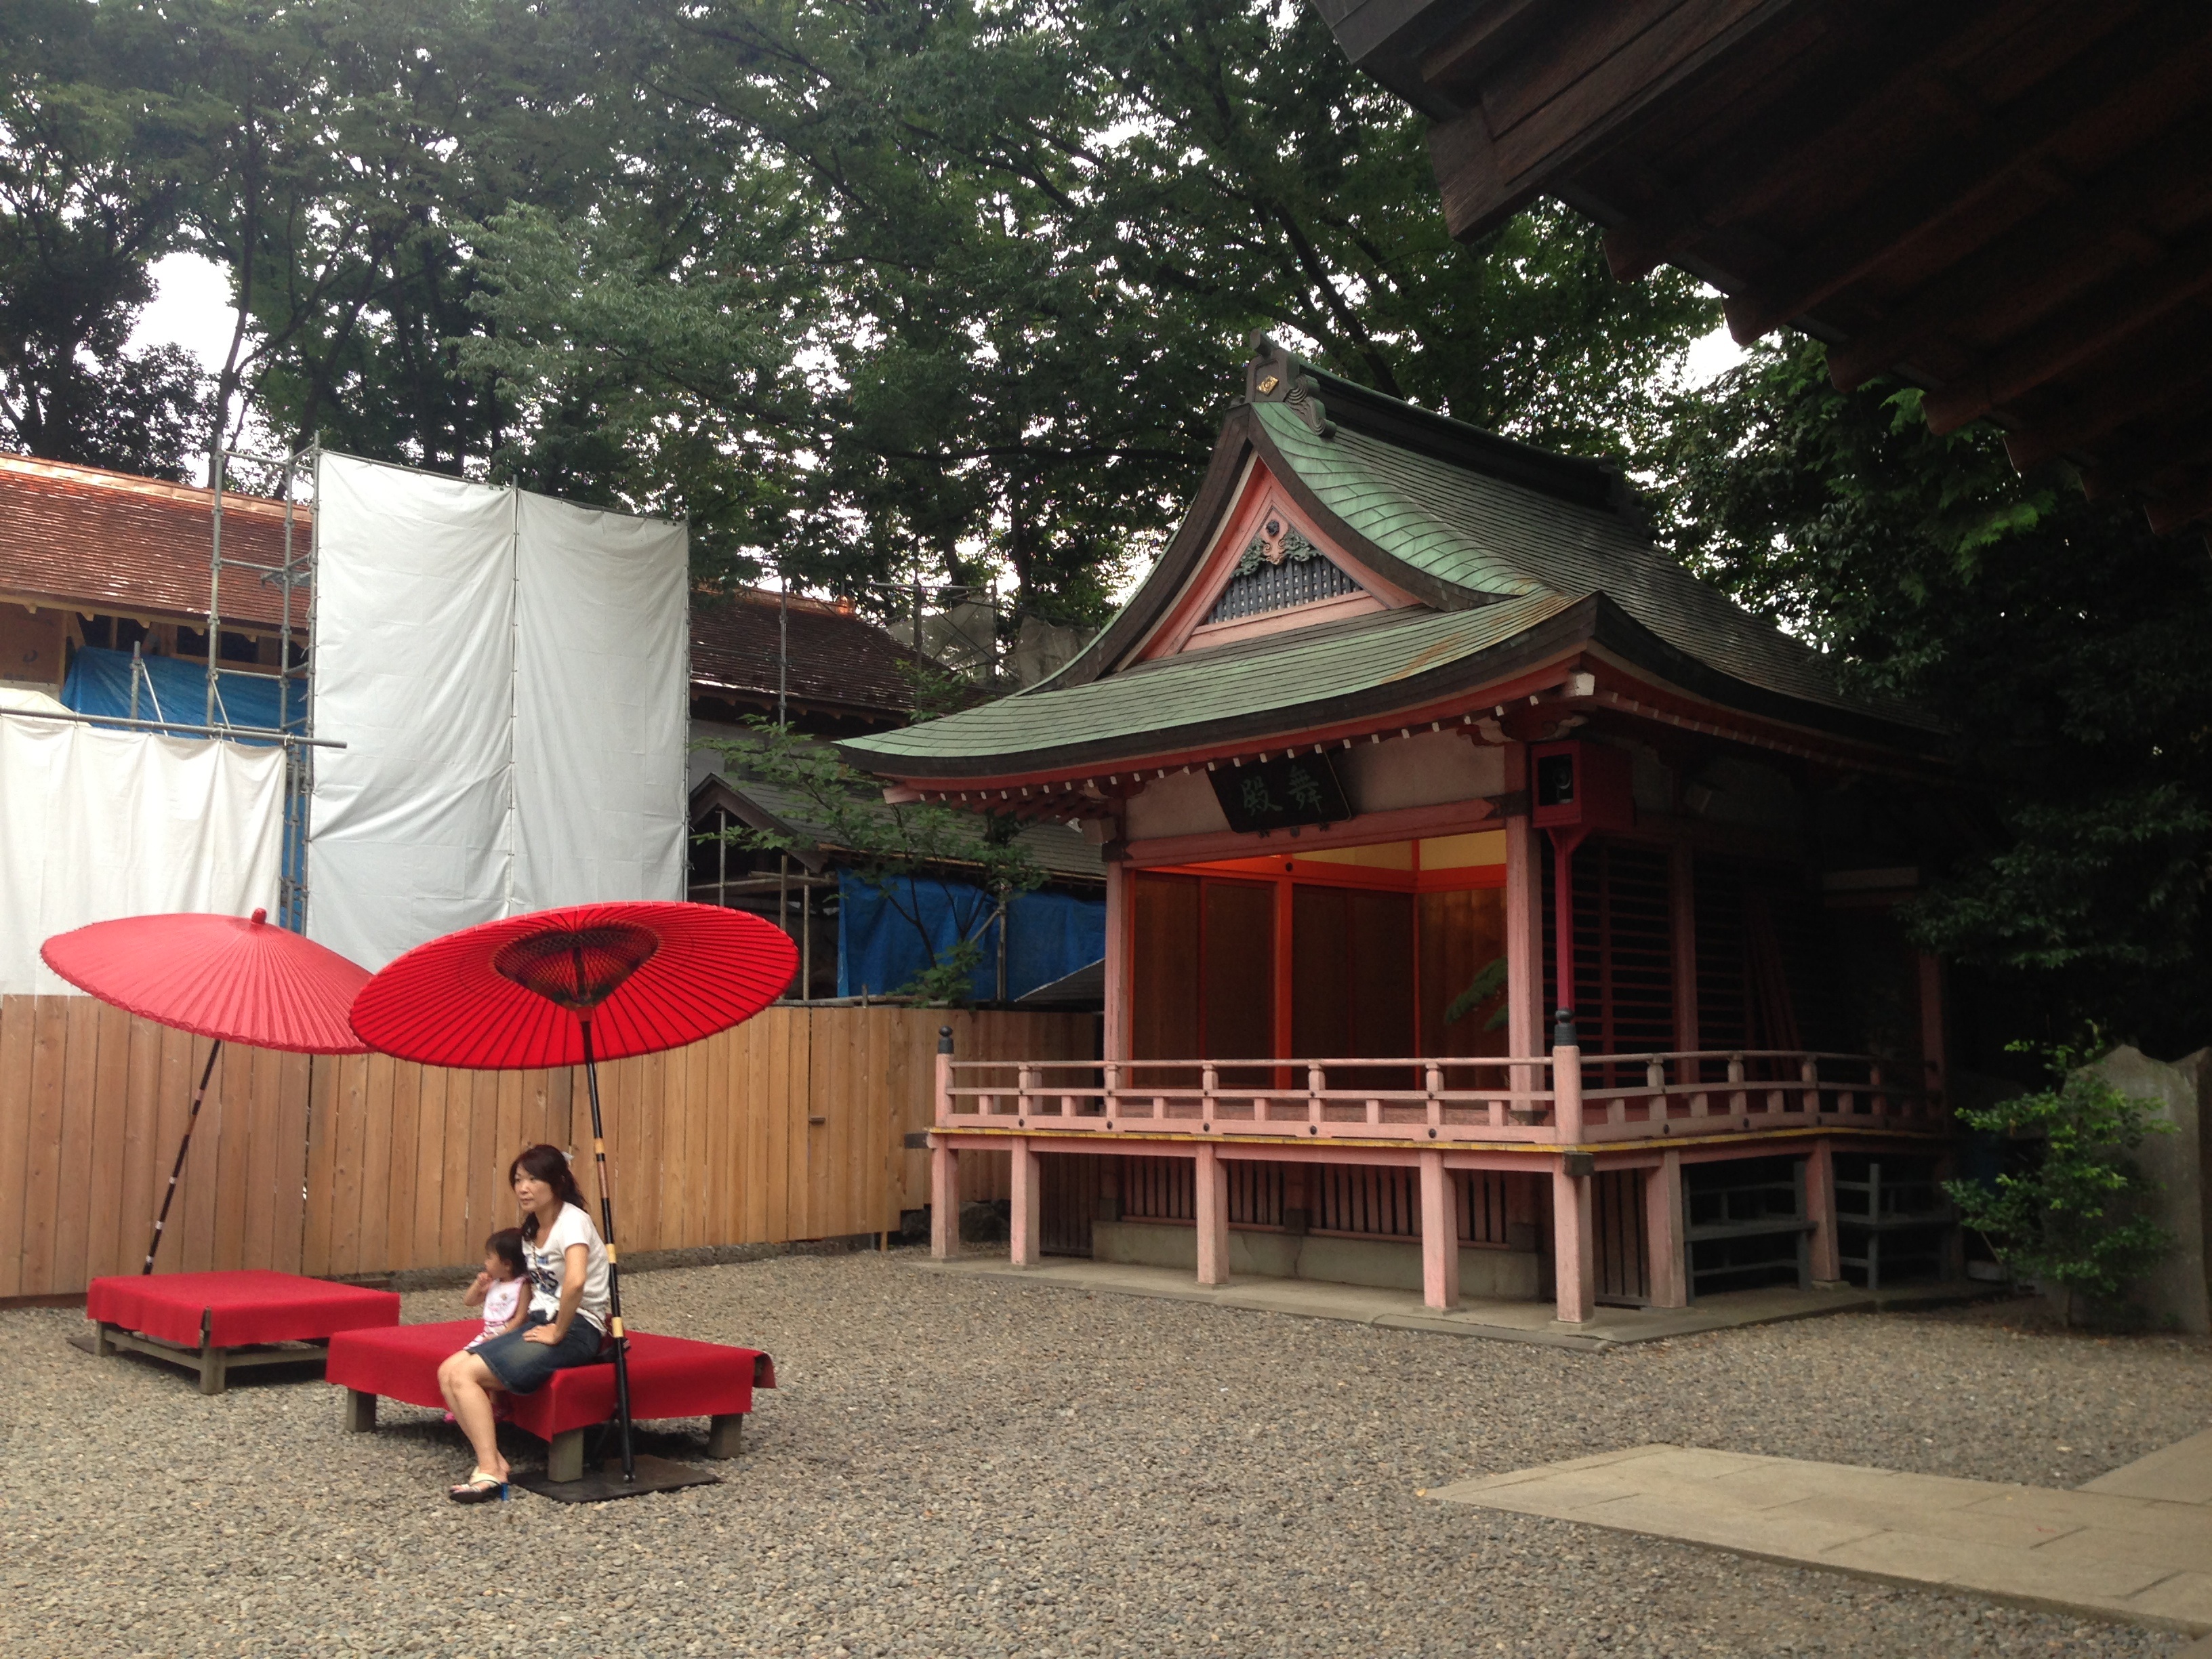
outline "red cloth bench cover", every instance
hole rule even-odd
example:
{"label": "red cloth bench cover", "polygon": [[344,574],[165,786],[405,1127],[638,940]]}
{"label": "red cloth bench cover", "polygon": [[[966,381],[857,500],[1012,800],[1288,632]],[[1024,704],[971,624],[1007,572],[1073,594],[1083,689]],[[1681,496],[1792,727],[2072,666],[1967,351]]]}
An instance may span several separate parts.
{"label": "red cloth bench cover", "polygon": [[[638,1419],[719,1416],[750,1413],[755,1386],[775,1387],[772,1359],[758,1350],[632,1331],[629,1340],[632,1417]],[[331,1383],[432,1409],[444,1408],[435,1375],[440,1364],[483,1329],[480,1319],[349,1331],[331,1339],[324,1376]],[[611,1362],[565,1369],[532,1395],[511,1397],[514,1422],[548,1443],[557,1434],[606,1422],[615,1413],[615,1370]]]}
{"label": "red cloth bench cover", "polygon": [[203,1340],[203,1318],[208,1320],[210,1340],[218,1347],[319,1340],[356,1328],[398,1326],[401,1298],[395,1293],[269,1270],[231,1271],[102,1277],[92,1280],[86,1297],[88,1319],[197,1349]]}

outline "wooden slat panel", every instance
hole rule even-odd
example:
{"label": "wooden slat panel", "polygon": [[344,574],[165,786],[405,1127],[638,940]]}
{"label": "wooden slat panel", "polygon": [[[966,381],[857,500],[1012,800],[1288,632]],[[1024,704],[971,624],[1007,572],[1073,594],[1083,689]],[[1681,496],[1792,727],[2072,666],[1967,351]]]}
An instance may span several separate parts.
{"label": "wooden slat panel", "polygon": [[97,1093],[100,1004],[87,996],[65,997],[66,1049],[63,1086],[58,1199],[52,1279],[55,1285],[77,1285],[87,1279],[95,1145],[94,1134]]}
{"label": "wooden slat panel", "polygon": [[382,1259],[394,1269],[432,1265],[416,1260],[415,1233],[416,1187],[419,1174],[422,1099],[428,1068],[405,1063],[395,1067],[388,1114],[387,1145],[382,1164],[385,1186],[383,1232],[386,1246]]}
{"label": "wooden slat panel", "polygon": [[436,1260],[441,1262],[459,1263],[469,1260],[468,1211],[472,1153],[472,1132],[476,1073],[449,1070],[445,1073],[447,1107],[441,1182],[442,1195],[435,1245]]}
{"label": "wooden slat panel", "polygon": [[129,1166],[125,1152],[132,1019],[126,1012],[102,1003],[96,1011],[98,1054],[94,1090],[91,1142],[95,1150],[88,1197],[90,1210],[84,1272],[87,1279],[122,1272],[124,1255],[129,1247],[120,1242],[122,1206]]}
{"label": "wooden slat panel", "polygon": [[276,1260],[277,1231],[294,1213],[293,1206],[285,1205],[279,1184],[280,1144],[286,1132],[281,1097],[284,1056],[274,1050],[250,1050],[249,1148],[245,1163],[246,1180],[239,1266],[264,1267]]}
{"label": "wooden slat panel", "polygon": [[53,1294],[58,1216],[63,1099],[67,1040],[67,998],[43,996],[34,999],[34,1025],[32,1054],[28,1146],[25,1184],[25,1231],[22,1266],[22,1294]]}
{"label": "wooden slat panel", "polygon": [[[116,1273],[140,1272],[173,1149],[160,1140],[162,1029],[149,1020],[130,1018],[125,1088],[126,1105],[121,1145],[122,1164]],[[5,1102],[6,1060],[0,1052],[0,1102]]]}
{"label": "wooden slat panel", "polygon": [[333,1133],[334,1103],[340,1085],[341,1072],[350,1061],[343,1056],[314,1056],[309,1066],[306,1178],[308,1192],[303,1231],[301,1272],[316,1276],[329,1272],[332,1218],[330,1200],[334,1158]]}
{"label": "wooden slat panel", "polygon": [[32,1104],[32,1052],[36,1024],[36,1000],[30,996],[0,996],[0,1295],[24,1294],[21,1280],[27,1206],[26,1184]]}
{"label": "wooden slat panel", "polygon": [[301,1054],[279,1056],[274,1120],[276,1143],[273,1172],[271,1246],[266,1265],[279,1271],[301,1272],[305,1230],[306,1173],[307,1150],[307,1120],[310,1058]]}

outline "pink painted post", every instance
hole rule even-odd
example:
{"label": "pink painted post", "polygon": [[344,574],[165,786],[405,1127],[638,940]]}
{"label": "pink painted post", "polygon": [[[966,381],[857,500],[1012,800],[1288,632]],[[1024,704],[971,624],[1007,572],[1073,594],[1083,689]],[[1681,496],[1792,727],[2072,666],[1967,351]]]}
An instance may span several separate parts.
{"label": "pink painted post", "polygon": [[1662,1153],[1661,1164],[1646,1174],[1645,1211],[1651,1307],[1677,1310],[1687,1306],[1686,1265],[1684,1253],[1682,1189],[1680,1152],[1670,1149]]}
{"label": "pink painted post", "polygon": [[1567,1323],[1583,1323],[1594,1317],[1595,1273],[1591,1178],[1568,1174],[1566,1157],[1563,1155],[1553,1171],[1554,1261],[1557,1321]]}
{"label": "pink painted post", "polygon": [[960,1251],[958,1177],[958,1152],[941,1137],[931,1136],[931,1216],[932,1257],[943,1261],[958,1257]]}
{"label": "pink painted post", "polygon": [[[1552,1051],[1555,1139],[1564,1146],[1573,1146],[1580,1144],[1583,1132],[1583,1084],[1578,1043],[1555,1044]],[[1571,1027],[1563,1027],[1554,1034],[1572,1036]]]}
{"label": "pink painted post", "polygon": [[[1133,921],[1128,866],[1116,859],[1104,865],[1106,909],[1105,946],[1105,1008],[1103,1059],[1108,1061],[1127,1060],[1132,1054],[1132,994],[1131,974]],[[1118,820],[1114,833],[1121,834]]]}
{"label": "pink painted post", "polygon": [[1029,1140],[1018,1138],[1011,1141],[1011,1261],[1012,1266],[1024,1267],[1038,1266],[1041,1261],[1041,1174],[1038,1157]]}
{"label": "pink painted post", "polygon": [[1453,1188],[1441,1151],[1423,1150],[1419,1156],[1420,1193],[1420,1229],[1425,1306],[1439,1310],[1457,1307],[1460,1298],[1457,1211]]}
{"label": "pink painted post", "polygon": [[1836,1285],[1841,1281],[1840,1249],[1836,1218],[1834,1180],[1834,1151],[1832,1143],[1824,1139],[1814,1142],[1806,1160],[1805,1180],[1807,1219],[1812,1223],[1810,1276],[1816,1285]]}
{"label": "pink painted post", "polygon": [[1195,1219],[1198,1283],[1206,1285],[1223,1285],[1230,1283],[1229,1260],[1227,1169],[1212,1144],[1202,1143],[1197,1147],[1195,1177]]}
{"label": "pink painted post", "polygon": [[[1510,796],[1517,791],[1523,797],[1516,807],[1509,805],[1504,828],[1506,839],[1504,915],[1509,1054],[1516,1058],[1538,1054],[1542,1039],[1543,984],[1539,852],[1525,796],[1529,786],[1527,744],[1516,743],[1505,747],[1505,787]],[[1534,1088],[1534,1067],[1518,1066],[1510,1073],[1511,1088],[1525,1092]]]}

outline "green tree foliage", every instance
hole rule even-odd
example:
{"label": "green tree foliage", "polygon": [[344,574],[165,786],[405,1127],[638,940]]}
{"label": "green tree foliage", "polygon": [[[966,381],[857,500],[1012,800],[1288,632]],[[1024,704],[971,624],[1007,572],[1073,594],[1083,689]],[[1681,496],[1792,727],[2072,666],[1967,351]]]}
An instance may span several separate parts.
{"label": "green tree foliage", "polygon": [[1477,251],[1445,235],[1417,118],[1354,72],[1310,10],[1226,0],[1027,0],[1018,5],[643,0],[615,33],[649,110],[682,121],[639,164],[646,186],[583,215],[519,211],[483,237],[491,335],[465,353],[550,406],[588,403],[622,446],[634,489],[663,489],[689,507],[710,556],[733,568],[769,559],[812,585],[842,588],[907,570],[968,581],[982,557],[1012,567],[1027,609],[1059,621],[1096,621],[1119,574],[1159,544],[1195,481],[1251,329],[1278,329],[1346,374],[1536,441],[1621,451],[1647,437],[1653,408],[1643,387],[1711,313],[1678,276],[1626,288],[1606,276],[1592,230],[1559,217],[1527,217]]}
{"label": "green tree foliage", "polygon": [[[884,801],[881,783],[847,765],[831,748],[769,720],[755,719],[748,740],[717,745],[732,775],[769,784],[802,800],[809,833],[802,836],[775,830],[735,825],[722,835],[733,844],[763,852],[793,853],[825,844],[838,849],[840,866],[881,893],[888,907],[912,928],[927,963],[910,982],[892,991],[930,1004],[967,1002],[991,926],[1002,921],[1012,898],[1042,885],[1045,875],[1017,838],[1022,822],[1013,816]],[[996,901],[977,910],[964,933],[947,945],[933,933],[920,902],[920,891],[934,887],[948,915],[960,914],[955,895],[963,887],[980,887]]]}
{"label": "green tree foliage", "polygon": [[185,191],[174,100],[153,40],[144,30],[110,27],[90,9],[48,0],[0,13],[0,444],[43,457],[170,477],[181,477],[205,392],[197,365],[173,347],[131,352],[126,340],[152,289],[146,266],[172,246]]}
{"label": "green tree foliage", "polygon": [[[1626,288],[1606,276],[1592,230],[1560,216],[1531,215],[1474,251],[1445,235],[1417,117],[1354,73],[1310,9],[1243,0],[370,0],[273,7],[243,0],[26,0],[33,71],[13,78],[11,129],[61,134],[78,198],[118,210],[60,216],[83,247],[46,265],[112,336],[143,290],[144,261],[166,246],[198,250],[230,273],[239,319],[208,424],[253,412],[271,432],[436,468],[496,472],[572,496],[687,514],[703,576],[781,568],[805,585],[855,593],[894,574],[963,582],[1011,567],[1028,610],[1060,623],[1096,622],[1127,568],[1158,546],[1193,486],[1251,330],[1275,329],[1343,373],[1486,425],[1584,450],[1638,451],[1656,410],[1645,384],[1713,311],[1678,276]],[[67,367],[90,325],[70,322],[47,360]],[[70,283],[70,261],[112,280]]]}
{"label": "green tree foliage", "polygon": [[1663,532],[1680,556],[1754,609],[1837,653],[1861,690],[1908,697],[1945,720],[1961,791],[1948,796],[1893,789],[1887,809],[1905,821],[1916,844],[1948,848],[1948,866],[1908,917],[1924,945],[1978,969],[2001,990],[2008,1029],[2057,1041],[2095,1022],[2159,1051],[2176,1052],[2201,1044],[2212,953],[2203,886],[2212,845],[2212,661],[2200,644],[2212,626],[2212,564],[2199,538],[2154,538],[2130,503],[2093,503],[2057,471],[2022,480],[1985,428],[1937,438],[1926,428],[1916,392],[1888,383],[1843,395],[1827,383],[1822,348],[1805,341],[1762,352],[1715,386],[1680,402],[1658,475]]}
{"label": "green tree foliage", "polygon": [[2024,1167],[1996,1176],[1991,1184],[1958,1179],[1944,1184],[1965,1224],[1982,1234],[1999,1257],[2013,1272],[2063,1289],[2069,1323],[2075,1297],[2115,1298],[2172,1247],[2170,1235],[2137,1206],[2146,1188],[2127,1156],[2150,1133],[2172,1133],[2174,1125],[2157,1116],[2158,1102],[2124,1096],[2107,1079],[2080,1065],[2084,1056],[2062,1052],[2055,1063],[2056,1086],[2013,1097],[1985,1109],[1960,1109],[1958,1115],[1969,1127],[2025,1146]]}

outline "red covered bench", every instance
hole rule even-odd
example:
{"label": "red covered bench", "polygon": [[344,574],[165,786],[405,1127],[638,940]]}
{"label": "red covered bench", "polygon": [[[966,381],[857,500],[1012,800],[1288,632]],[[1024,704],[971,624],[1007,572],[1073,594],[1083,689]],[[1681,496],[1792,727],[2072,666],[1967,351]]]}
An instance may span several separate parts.
{"label": "red covered bench", "polygon": [[[765,1352],[633,1331],[629,1339],[632,1419],[709,1418],[707,1456],[724,1460],[739,1452],[744,1418],[751,1411],[754,1389],[775,1386],[773,1361]],[[436,1375],[439,1364],[483,1329],[480,1319],[350,1331],[332,1337],[325,1380],[349,1389],[344,1426],[354,1432],[374,1430],[377,1398],[386,1395],[429,1409],[444,1409]],[[582,1477],[585,1433],[611,1419],[615,1413],[615,1371],[610,1362],[562,1370],[533,1395],[511,1397],[512,1421],[548,1443],[547,1479],[563,1483]]]}
{"label": "red covered bench", "polygon": [[204,1395],[223,1393],[230,1368],[301,1362],[323,1357],[312,1346],[347,1330],[398,1325],[400,1298],[394,1293],[268,1270],[233,1271],[104,1277],[94,1279],[88,1289],[86,1310],[95,1328],[81,1345],[100,1357],[124,1348],[197,1370]]}

